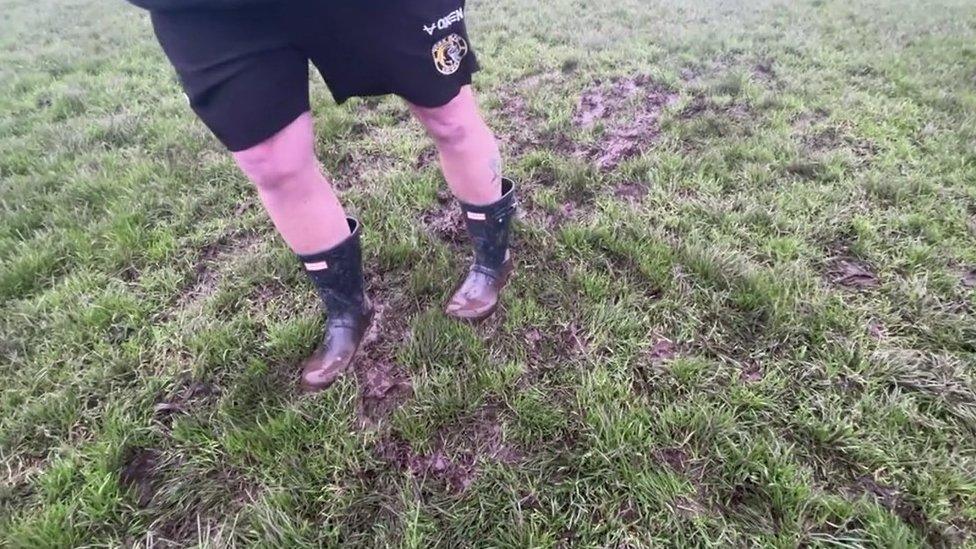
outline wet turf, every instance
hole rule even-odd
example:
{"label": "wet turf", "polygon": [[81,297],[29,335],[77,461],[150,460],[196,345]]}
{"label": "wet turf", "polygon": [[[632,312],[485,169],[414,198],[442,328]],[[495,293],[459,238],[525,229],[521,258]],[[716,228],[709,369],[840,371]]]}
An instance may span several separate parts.
{"label": "wet turf", "polygon": [[467,259],[463,234],[428,140],[395,99],[356,100],[337,108],[318,81],[312,86],[319,155],[351,210],[364,219],[370,291],[380,308],[377,329],[357,371],[324,395],[299,396],[296,363],[315,346],[322,325],[313,293],[232,162],[190,113],[141,13],[110,1],[0,0],[0,404],[0,456],[8,475],[0,487],[0,538],[15,546],[122,545],[423,546],[558,546],[737,545],[898,546],[974,544],[976,521],[976,12],[971,2],[841,1],[471,1],[466,15],[484,68],[476,80],[487,117],[503,142],[509,173],[523,183],[515,275],[498,316],[478,326],[456,324],[439,313]]}

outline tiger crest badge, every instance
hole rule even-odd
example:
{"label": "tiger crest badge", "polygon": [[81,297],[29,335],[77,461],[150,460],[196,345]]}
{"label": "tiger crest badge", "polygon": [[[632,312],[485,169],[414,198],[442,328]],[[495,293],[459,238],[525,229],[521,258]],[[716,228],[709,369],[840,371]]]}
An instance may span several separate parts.
{"label": "tiger crest badge", "polygon": [[454,73],[459,69],[462,60],[467,54],[469,49],[467,44],[463,37],[455,33],[453,33],[436,42],[432,48],[432,55],[435,66],[440,73],[444,75],[450,75]]}

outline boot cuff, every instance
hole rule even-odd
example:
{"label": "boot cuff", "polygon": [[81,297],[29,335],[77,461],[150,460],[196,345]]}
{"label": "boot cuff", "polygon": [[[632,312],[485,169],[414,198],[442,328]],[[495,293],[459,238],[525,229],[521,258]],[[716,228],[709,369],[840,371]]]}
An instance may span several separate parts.
{"label": "boot cuff", "polygon": [[327,270],[331,264],[346,259],[352,254],[358,254],[361,226],[357,219],[347,216],[347,220],[351,234],[338,244],[327,250],[311,254],[297,254],[300,260],[308,271],[312,272]]}
{"label": "boot cuff", "polygon": [[468,218],[477,221],[492,217],[499,217],[514,208],[515,203],[514,199],[515,195],[515,184],[510,178],[502,178],[502,195],[500,199],[490,204],[484,205],[473,205],[461,202],[461,206]]}

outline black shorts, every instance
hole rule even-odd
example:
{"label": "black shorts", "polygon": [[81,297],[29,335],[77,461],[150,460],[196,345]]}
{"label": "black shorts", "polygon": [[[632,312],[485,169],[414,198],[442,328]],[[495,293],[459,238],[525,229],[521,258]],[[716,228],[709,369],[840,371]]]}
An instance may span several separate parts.
{"label": "black shorts", "polygon": [[309,108],[308,61],[314,63],[338,103],[354,96],[394,94],[423,107],[438,107],[453,99],[478,68],[464,24],[464,0],[282,0],[272,3],[233,9],[152,12],[153,27],[163,50],[175,68],[194,111],[231,152],[250,148],[275,134]]}

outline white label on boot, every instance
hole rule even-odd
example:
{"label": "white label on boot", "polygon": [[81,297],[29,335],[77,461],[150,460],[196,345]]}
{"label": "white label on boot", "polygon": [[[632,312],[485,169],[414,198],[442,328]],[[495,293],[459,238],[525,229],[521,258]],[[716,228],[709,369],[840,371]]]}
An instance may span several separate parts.
{"label": "white label on boot", "polygon": [[306,263],[304,264],[307,270],[312,271],[316,271],[325,270],[329,267],[326,261],[320,261],[318,262]]}
{"label": "white label on boot", "polygon": [[486,219],[486,214],[482,213],[474,212],[467,212],[467,216],[469,219],[476,220],[480,220],[482,221]]}

